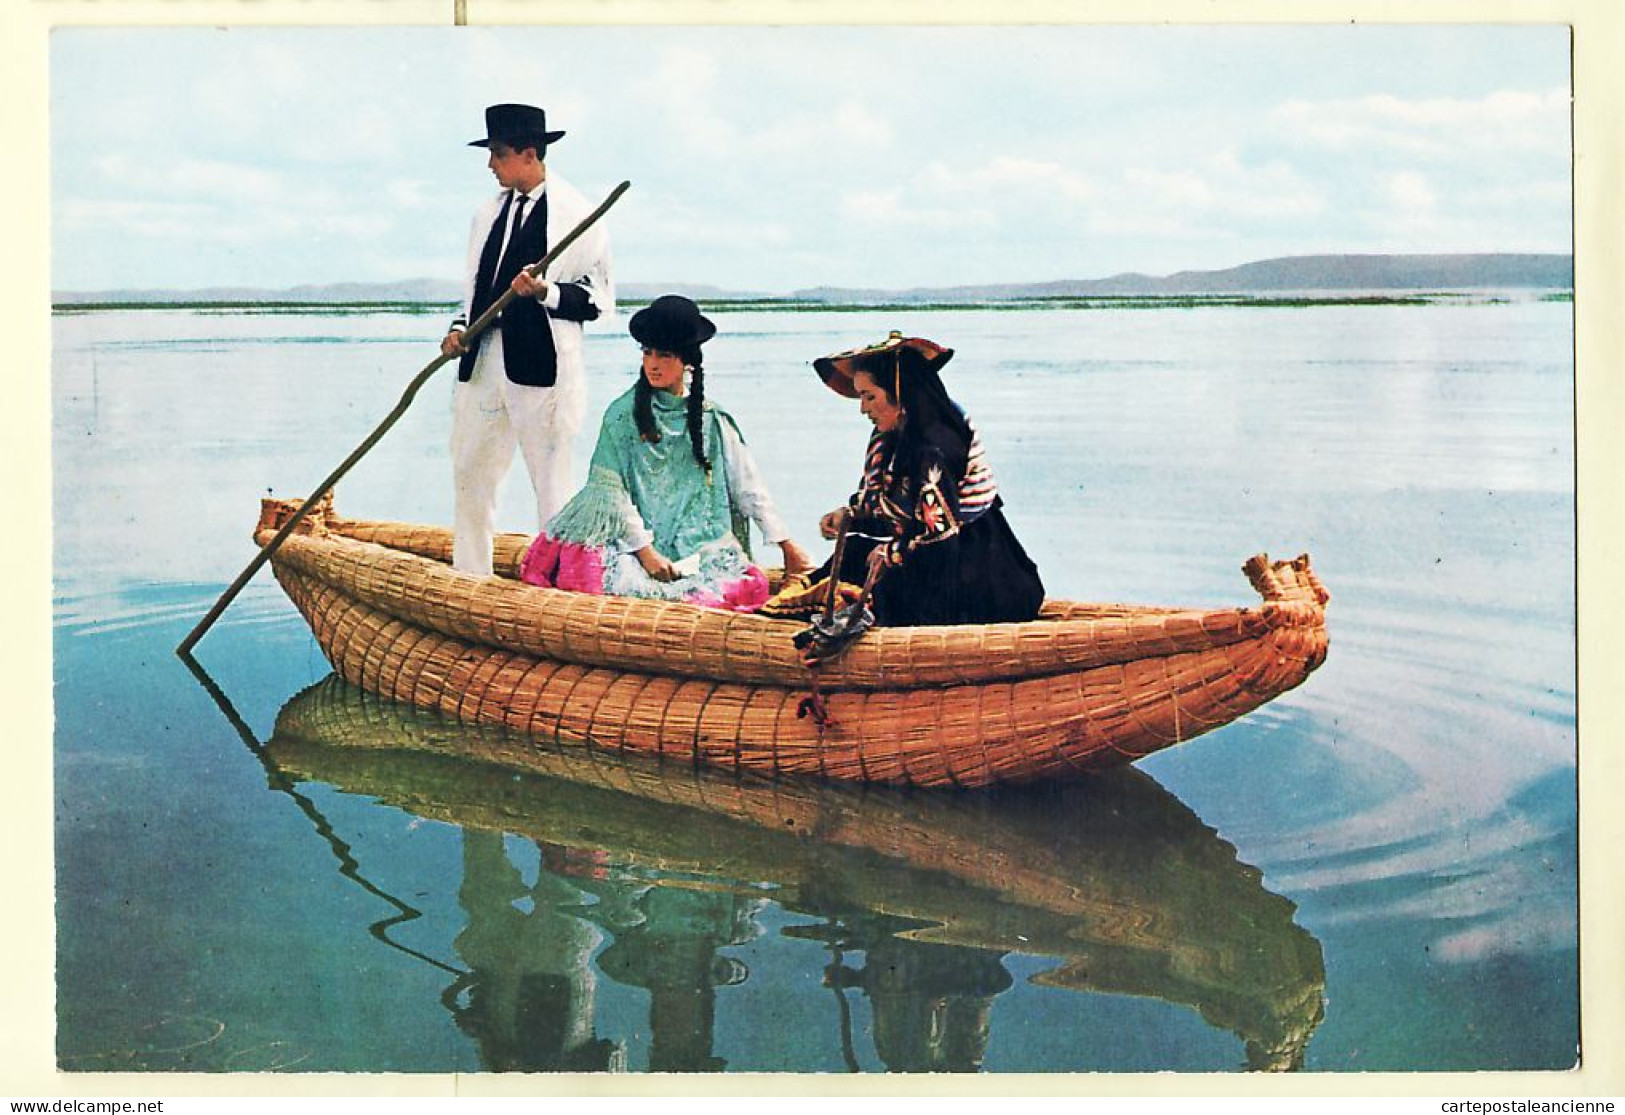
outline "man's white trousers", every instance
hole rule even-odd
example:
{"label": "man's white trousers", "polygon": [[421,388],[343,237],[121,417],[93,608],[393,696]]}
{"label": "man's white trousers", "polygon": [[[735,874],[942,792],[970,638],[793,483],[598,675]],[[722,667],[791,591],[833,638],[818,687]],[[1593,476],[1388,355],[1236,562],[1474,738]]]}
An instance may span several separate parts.
{"label": "man's white trousers", "polygon": [[571,479],[571,444],[581,422],[586,399],[581,351],[559,352],[557,381],[553,387],[530,387],[511,382],[504,372],[501,330],[493,327],[481,345],[470,381],[458,383],[454,391],[451,448],[455,487],[453,568],[484,577],[492,574],[496,506],[501,485],[518,447],[526,464],[536,496],[537,528],[543,527],[567,500]]}

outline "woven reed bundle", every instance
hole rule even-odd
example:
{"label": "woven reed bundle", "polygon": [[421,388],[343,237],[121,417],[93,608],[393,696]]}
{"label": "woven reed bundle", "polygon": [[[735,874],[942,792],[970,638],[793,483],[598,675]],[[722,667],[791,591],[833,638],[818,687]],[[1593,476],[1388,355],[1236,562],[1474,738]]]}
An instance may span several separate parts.
{"label": "woven reed bundle", "polygon": [[[1062,964],[1032,977],[1043,985],[1157,997],[1196,1006],[1206,1018],[1264,1049],[1300,1049],[1318,1019],[1324,972],[1319,944],[1293,921],[1293,904],[1263,889],[1255,870],[1237,861],[1234,849],[1150,778],[1127,769],[1082,785],[986,794],[907,793],[826,783],[739,778],[614,756],[398,705],[331,678],[295,697],[281,712],[267,752],[280,768],[464,827],[492,828],[567,847],[585,842],[611,859],[688,875],[773,883],[780,905],[814,914],[835,894],[842,909],[869,909],[917,920],[912,939],[1056,957]],[[518,770],[542,781],[513,779]]]}
{"label": "woven reed bundle", "polygon": [[[898,689],[846,689],[835,670],[826,674],[831,725],[798,715],[811,678],[799,667],[788,685],[732,681],[754,658],[788,654],[793,623],[714,613],[682,605],[583,596],[455,575],[438,563],[333,535],[318,523],[309,534],[288,539],[273,566],[339,675],[370,691],[467,720],[583,740],[589,744],[771,774],[797,774],[901,784],[972,786],[1066,776],[1135,759],[1234,719],[1301,681],[1324,655],[1323,592],[1306,563],[1249,562],[1248,573],[1267,598],[1263,609],[1157,615],[1109,621],[1048,621],[983,627],[981,646],[1016,661],[1027,642],[1043,651],[1057,646],[1033,628],[1081,626],[1095,630],[1120,654],[1124,625],[1141,624],[1131,642],[1149,657],[1034,677],[967,684],[924,684],[893,667],[882,672]],[[669,650],[681,670],[707,660],[720,663],[715,678],[625,668],[604,649],[639,642]],[[1255,632],[1251,638],[1183,650],[1213,628]],[[941,648],[944,635],[973,628],[888,632]],[[1091,661],[1085,649],[1064,643],[1071,658]]]}
{"label": "woven reed bundle", "polygon": [[[505,578],[477,579],[456,574],[443,564],[450,552],[450,534],[442,529],[339,519],[326,509],[306,520],[311,529],[288,540],[278,558],[352,594],[357,600],[414,624],[474,642],[584,665],[760,685],[805,686],[808,677],[790,638],[800,623],[657,602],[541,589]],[[1031,623],[875,629],[822,671],[822,683],[830,688],[881,690],[1023,679],[1229,646],[1258,638],[1283,617],[1255,609],[1185,610],[1051,602],[1044,617]],[[1284,602],[1310,591],[1291,578],[1275,578],[1266,594]],[[509,534],[499,544],[499,567],[516,568],[523,537]],[[273,531],[290,506],[267,500],[260,532]]]}

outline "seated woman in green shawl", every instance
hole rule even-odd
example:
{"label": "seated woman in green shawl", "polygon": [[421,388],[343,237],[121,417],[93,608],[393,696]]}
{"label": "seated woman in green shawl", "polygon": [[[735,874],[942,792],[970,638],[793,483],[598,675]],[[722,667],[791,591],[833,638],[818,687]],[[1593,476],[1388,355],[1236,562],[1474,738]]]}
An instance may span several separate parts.
{"label": "seated woman in green shawl", "polygon": [[733,418],[704,397],[703,345],[717,330],[690,299],[666,294],[632,316],[629,331],[643,347],[641,374],[634,386],[607,406],[585,487],[550,520],[522,559],[521,576],[528,583],[590,593],[674,600],[738,611],[752,611],[767,599],[768,578],[749,560],[742,545],[752,519],[766,539],[780,546],[787,574],[805,571],[812,563],[783,525]]}

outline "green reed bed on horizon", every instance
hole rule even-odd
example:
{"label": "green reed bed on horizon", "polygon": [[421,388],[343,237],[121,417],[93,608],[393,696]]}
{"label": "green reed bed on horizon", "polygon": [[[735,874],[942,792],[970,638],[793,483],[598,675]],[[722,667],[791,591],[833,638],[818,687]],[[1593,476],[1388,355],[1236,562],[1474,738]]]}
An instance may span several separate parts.
{"label": "green reed bed on horizon", "polygon": [[[696,299],[709,312],[938,313],[967,311],[1020,312],[1039,310],[1092,310],[1222,308],[1308,308],[1358,306],[1497,305],[1515,300],[1504,295],[1484,292],[1409,292],[1401,294],[1268,295],[1264,294],[1136,294],[1056,295],[1022,298],[957,301],[940,300],[914,301],[899,300],[831,302],[783,297]],[[319,302],[291,301],[172,300],[53,303],[52,313],[66,315],[121,311],[186,311],[211,314],[235,314],[352,316],[381,314],[413,316],[456,311],[457,303],[412,301]],[[1573,291],[1553,291],[1533,295],[1541,302],[1573,302]],[[647,305],[648,299],[621,299],[617,305],[625,312]]]}

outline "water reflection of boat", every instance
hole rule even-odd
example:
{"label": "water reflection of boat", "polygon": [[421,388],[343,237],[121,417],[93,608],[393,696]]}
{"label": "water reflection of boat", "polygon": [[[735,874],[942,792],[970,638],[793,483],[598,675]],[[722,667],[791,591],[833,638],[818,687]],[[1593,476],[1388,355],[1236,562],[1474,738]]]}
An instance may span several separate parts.
{"label": "water reflection of boat", "polygon": [[[1243,1040],[1250,1068],[1297,1068],[1321,1015],[1324,974],[1319,943],[1293,921],[1294,905],[1262,888],[1260,875],[1182,804],[1143,773],[1124,768],[1075,784],[953,794],[739,778],[565,747],[387,702],[330,677],[283,708],[264,756],[284,778],[318,780],[465,830],[464,906],[470,923],[457,945],[470,970],[446,996],[465,1028],[479,1036],[488,1067],[609,1067],[615,1052],[592,1034],[592,955],[604,932],[614,939],[596,958],[599,974],[650,990],[655,1069],[719,1069],[710,1046],[717,990],[748,978],[741,961],[722,952],[760,931],[753,920],[766,895],[786,910],[816,919],[785,932],[823,941],[834,955],[824,980],[840,997],[853,989],[870,999],[878,1055],[894,1069],[969,1069],[980,1065],[992,1000],[1012,982],[1000,959],[1011,952],[1056,959],[1032,981],[1053,987],[1151,997],[1186,1005]],[[529,894],[503,855],[500,832],[535,841],[543,868]],[[515,922],[524,896],[534,915],[573,923],[547,927]],[[545,1028],[547,1057],[512,1052]],[[862,951],[866,963],[854,968],[844,956]]]}
{"label": "water reflection of boat", "polygon": [[[1190,609],[1048,601],[1038,619],[1027,623],[874,629],[818,671],[819,716],[803,716],[814,679],[794,648],[797,621],[722,612],[679,603],[596,596],[529,586],[514,574],[525,539],[512,534],[498,539],[498,577],[473,579],[449,569],[450,533],[441,528],[341,519],[325,502],[276,550],[272,568],[337,673],[371,692],[467,720],[743,770],[895,784],[971,786],[1061,778],[1134,760],[1224,725],[1301,683],[1326,657],[1325,592],[1305,557],[1274,564],[1260,554],[1243,567],[1263,603],[1252,608]],[[266,499],[256,539],[267,545],[297,505]]]}

